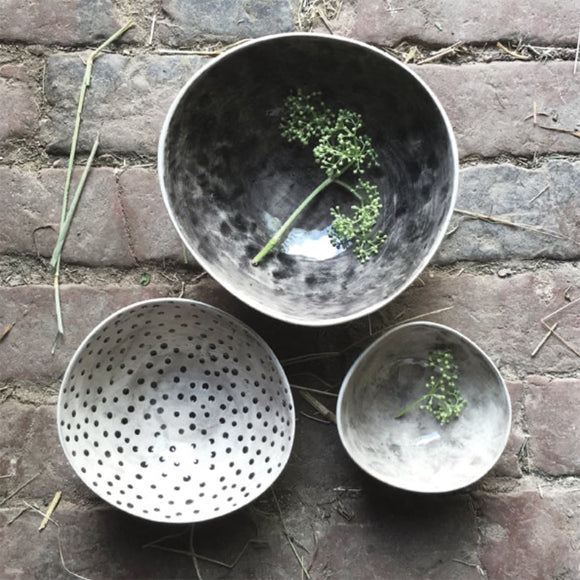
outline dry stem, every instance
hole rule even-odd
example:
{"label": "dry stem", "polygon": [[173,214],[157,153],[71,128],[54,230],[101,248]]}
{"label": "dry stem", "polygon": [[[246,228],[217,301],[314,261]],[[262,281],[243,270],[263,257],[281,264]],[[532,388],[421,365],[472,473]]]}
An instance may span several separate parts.
{"label": "dry stem", "polygon": [[441,59],[442,57],[455,52],[457,49],[463,45],[463,42],[458,41],[453,44],[445,48],[438,51],[429,57],[428,57],[417,62],[418,65],[426,64]]}
{"label": "dry stem", "polygon": [[509,49],[500,42],[497,42],[497,47],[499,48],[507,54],[511,56],[516,59],[525,61],[530,60],[530,56],[526,55],[523,55],[517,52],[513,51]]}
{"label": "dry stem", "polygon": [[293,552],[301,567],[302,572],[307,579],[310,580],[310,576],[308,571],[305,567],[302,559],[298,553],[297,549],[292,540],[288,530],[285,523],[279,502],[277,496],[273,487],[272,486],[271,490],[281,523],[283,531],[290,545]]}
{"label": "dry stem", "polygon": [[560,234],[560,233],[550,231],[537,226],[523,223],[518,223],[489,215],[480,214],[478,213],[456,208],[454,211],[459,214],[483,221],[505,225],[510,227],[533,231],[537,233],[573,242],[573,243],[577,244],[578,242]]}
{"label": "dry stem", "polygon": [[306,391],[299,391],[300,395],[315,409],[325,418],[335,424],[337,423],[336,415],[314,397],[310,393]]}
{"label": "dry stem", "polygon": [[4,504],[21,491],[27,486],[35,480],[40,474],[40,472],[30,478],[25,482],[19,486],[0,501],[0,506],[4,505]]}

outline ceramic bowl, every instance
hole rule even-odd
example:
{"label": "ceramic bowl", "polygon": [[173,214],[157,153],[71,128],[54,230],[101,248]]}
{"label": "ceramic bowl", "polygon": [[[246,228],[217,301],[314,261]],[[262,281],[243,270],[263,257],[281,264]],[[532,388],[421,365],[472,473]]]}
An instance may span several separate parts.
{"label": "ceramic bowl", "polygon": [[[160,137],[158,161],[161,187],[167,210],[183,242],[204,269],[236,297],[261,312],[285,322],[311,326],[332,325],[356,319],[385,305],[412,283],[433,256],[446,231],[455,201],[458,170],[457,153],[451,126],[437,98],[417,74],[385,52],[359,42],[333,36],[297,33],[264,37],[233,48],[206,65],[183,88],[170,108]],[[326,176],[314,162],[311,149],[285,142],[279,129],[284,100],[298,89],[306,93],[320,91],[331,108],[347,108],[360,114],[378,155],[379,167],[366,175],[379,188],[383,205],[376,229],[389,235],[378,254],[362,265],[351,250],[334,248],[328,236],[331,206],[351,207],[353,196],[336,185],[323,192],[297,220],[280,245],[256,267],[250,261],[298,205]]]}
{"label": "ceramic bowl", "polygon": [[[479,347],[455,330],[435,323],[418,322],[402,325],[384,334],[358,357],[343,381],[338,401],[337,420],[341,440],[350,457],[364,470],[382,482],[405,490],[430,493],[451,491],[473,484],[492,468],[504,450],[510,432],[511,409],[508,391],[499,371]],[[424,364],[435,349],[446,349],[452,354],[458,369],[457,387],[466,403],[458,418],[441,425],[429,411],[416,406],[400,418],[395,417],[411,403],[427,392],[425,385],[433,371]]]}
{"label": "ceramic bowl", "polygon": [[66,456],[80,478],[100,497],[122,510],[149,520],[176,523],[201,521],[224,515],[250,502],[264,492],[280,474],[289,457],[294,435],[294,409],[289,385],[279,362],[265,342],[250,329],[232,316],[203,303],[180,299],[159,299],[134,304],[119,311],[99,324],[82,343],[69,364],[60,389],[57,414],[59,437]]}

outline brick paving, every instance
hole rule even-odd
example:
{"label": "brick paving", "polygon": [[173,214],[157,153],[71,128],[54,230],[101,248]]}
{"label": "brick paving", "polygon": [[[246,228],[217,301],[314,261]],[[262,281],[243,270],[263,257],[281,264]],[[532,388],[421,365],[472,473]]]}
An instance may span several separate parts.
{"label": "brick paving", "polygon": [[[535,104],[538,121],[550,127],[578,131],[580,76],[573,73],[578,26],[574,2],[493,2],[480,7],[468,2],[344,0],[339,16],[313,20],[291,0],[196,0],[48,1],[25,4],[10,0],[0,4],[0,165],[0,328],[16,323],[0,343],[0,579],[71,578],[66,569],[90,579],[196,577],[190,553],[190,527],[143,522],[110,507],[93,494],[72,471],[59,446],[54,414],[59,382],[76,347],[95,324],[119,308],[141,299],[182,295],[224,308],[256,329],[282,358],[337,349],[405,319],[441,309],[427,318],[454,327],[476,341],[496,363],[508,383],[512,405],[512,429],[505,452],[491,472],[470,488],[439,496],[409,494],[379,484],[356,468],[341,446],[335,427],[315,422],[300,413],[313,411],[297,396],[297,435],[290,462],[275,487],[285,527],[270,492],[237,513],[194,527],[194,547],[201,556],[235,564],[231,569],[200,559],[202,578],[300,579],[301,571],[284,531],[292,538],[313,579],[436,578],[441,579],[511,578],[567,580],[580,577],[580,357],[552,336],[534,358],[530,355],[545,334],[541,319],[568,304],[554,319],[562,338],[580,350],[580,298],[579,227],[580,140],[572,134],[539,128],[531,116]],[[181,85],[210,58],[187,54],[161,54],[171,48],[213,50],[217,44],[297,29],[311,22],[316,32],[332,31],[375,44],[405,59],[414,44],[423,57],[460,40],[466,49],[427,64],[410,63],[440,97],[454,127],[462,161],[457,208],[550,230],[550,235],[457,215],[431,266],[398,299],[367,319],[330,329],[300,328],[276,322],[240,303],[201,271],[183,249],[163,206],[155,168],[158,134],[168,107]],[[81,129],[80,152],[86,155],[98,131],[102,142],[63,253],[62,298],[66,336],[51,355],[55,330],[52,277],[48,262],[57,236],[62,189],[79,89],[88,52],[130,18],[138,24],[95,63]],[[357,351],[333,361],[303,367],[338,385]],[[57,489],[64,497],[46,531],[37,532],[41,517],[27,506],[45,509]],[[498,41],[530,59],[519,61],[495,46]],[[160,549],[145,546],[169,535]]]}

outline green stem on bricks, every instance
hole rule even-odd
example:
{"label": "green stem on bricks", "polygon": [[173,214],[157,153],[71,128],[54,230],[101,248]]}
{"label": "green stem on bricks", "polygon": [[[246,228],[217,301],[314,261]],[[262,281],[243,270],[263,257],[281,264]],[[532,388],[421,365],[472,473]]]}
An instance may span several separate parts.
{"label": "green stem on bricks", "polygon": [[56,245],[54,249],[50,264],[54,269],[60,258],[63,246],[65,241],[83,190],[99,144],[99,138],[97,135],[80,180],[76,189],[63,225],[59,233]]}
{"label": "green stem on bricks", "polygon": [[[75,120],[67,170],[63,195],[60,224],[60,230],[62,233],[67,217],[68,209],[68,200],[73,171],[84,104],[87,88],[90,86],[93,62],[100,55],[102,51],[136,24],[131,20],[127,24],[117,31],[92,52],[87,59],[86,67],[81,87]],[[55,304],[57,323],[57,335],[53,344],[52,351],[54,353],[58,339],[64,334],[64,328],[61,309],[60,296],[60,286],[59,282],[61,257],[59,252],[54,263],[51,260],[51,264],[54,269],[54,288]]]}

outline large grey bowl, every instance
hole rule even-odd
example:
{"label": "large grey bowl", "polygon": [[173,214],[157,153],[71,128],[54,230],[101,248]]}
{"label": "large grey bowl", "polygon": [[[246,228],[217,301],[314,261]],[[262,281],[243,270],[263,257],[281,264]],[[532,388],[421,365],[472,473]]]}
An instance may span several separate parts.
{"label": "large grey bowl", "polygon": [[[166,207],[181,238],[201,266],[236,297],[265,314],[287,322],[312,326],[331,325],[358,318],[385,305],[413,282],[432,257],[444,235],[455,203],[458,169],[457,154],[451,126],[435,95],[413,71],[382,51],[356,41],[322,35],[297,33],[264,37],[233,48],[201,69],[182,89],[168,112],[159,142],[159,168],[161,187]],[[378,255],[362,266],[351,251],[336,251],[328,241],[329,208],[336,204],[351,205],[353,197],[338,188],[323,192],[294,225],[281,246],[255,268],[250,261],[299,204],[325,177],[307,148],[289,144],[280,137],[279,126],[284,99],[296,90],[321,91],[328,106],[347,108],[360,113],[379,157],[380,168],[366,176],[380,188],[383,205],[378,227],[389,236]]]}
{"label": "large grey bowl", "polygon": [[[364,470],[382,482],[407,490],[418,492],[447,492],[470,485],[490,470],[503,452],[510,432],[511,410],[509,395],[505,384],[497,369],[483,351],[471,341],[453,329],[435,323],[419,322],[401,325],[383,335],[359,356],[344,379],[338,400],[337,421],[341,441],[352,459]],[[422,364],[433,350],[444,347],[450,350],[459,368],[458,389],[467,402],[458,418],[443,426],[427,411],[416,407],[401,418],[394,416],[426,392],[425,383],[430,373]]]}

